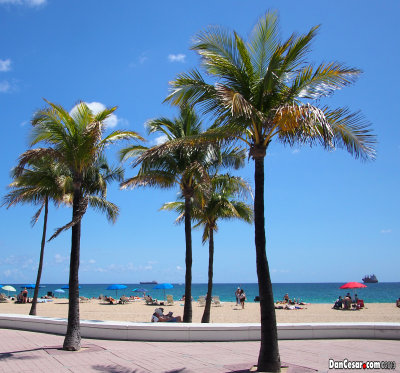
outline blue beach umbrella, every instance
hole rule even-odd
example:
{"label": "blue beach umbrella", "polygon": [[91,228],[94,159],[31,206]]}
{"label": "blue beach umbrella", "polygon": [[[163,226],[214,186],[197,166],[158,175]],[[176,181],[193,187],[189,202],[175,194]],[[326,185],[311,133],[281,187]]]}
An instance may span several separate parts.
{"label": "blue beach umbrella", "polygon": [[59,293],[64,293],[66,292],[62,289],[57,289],[55,290],[54,291],[54,292]]}
{"label": "blue beach umbrella", "polygon": [[144,294],[142,295],[145,296],[145,293],[149,291],[148,290],[144,288],[136,288],[131,291],[135,292],[139,292]]}
{"label": "blue beach umbrella", "polygon": [[166,289],[170,289],[174,287],[172,284],[168,283],[160,283],[162,284],[158,284],[152,288],[155,289],[163,289],[164,293],[164,302],[165,300],[165,291]]}
{"label": "blue beach umbrella", "polygon": [[118,284],[114,284],[109,286],[105,289],[108,290],[116,290],[116,298],[118,298],[117,291],[118,293],[118,290],[124,289],[128,287],[125,285]]}
{"label": "blue beach umbrella", "polygon": [[21,286],[22,290],[23,288],[30,289],[35,289],[35,284],[28,284]]}

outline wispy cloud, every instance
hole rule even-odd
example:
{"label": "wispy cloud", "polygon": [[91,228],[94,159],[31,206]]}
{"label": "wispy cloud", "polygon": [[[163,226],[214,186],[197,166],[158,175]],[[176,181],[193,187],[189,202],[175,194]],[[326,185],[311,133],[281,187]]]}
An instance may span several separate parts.
{"label": "wispy cloud", "polygon": [[142,52],[134,61],[129,64],[129,68],[134,68],[138,66],[138,65],[142,65],[146,63],[149,59],[147,52]]}
{"label": "wispy cloud", "polygon": [[179,271],[183,270],[183,267],[182,267],[178,265],[177,267],[176,265],[176,269]]}
{"label": "wispy cloud", "polygon": [[56,254],[55,253],[54,258],[55,263],[59,264],[65,262],[68,258],[69,257],[63,256],[60,254]]}
{"label": "wispy cloud", "polygon": [[10,59],[6,59],[4,60],[0,59],[0,72],[6,72],[10,70],[11,70],[11,61]]}
{"label": "wispy cloud", "polygon": [[7,81],[4,81],[0,82],[0,91],[1,93],[5,93],[10,92],[12,87],[11,88],[11,84]]}
{"label": "wispy cloud", "polygon": [[168,56],[168,60],[171,62],[177,62],[184,63],[186,58],[186,55],[184,54],[169,54]]}
{"label": "wispy cloud", "polygon": [[292,150],[292,154],[298,154],[300,151],[300,149],[296,148]]}
{"label": "wispy cloud", "polygon": [[275,268],[271,269],[271,273],[289,273],[290,271],[286,269],[273,269]]}
{"label": "wispy cloud", "polygon": [[32,7],[45,5],[47,2],[47,0],[0,0],[0,4],[22,5],[23,5]]}
{"label": "wispy cloud", "polygon": [[[113,128],[117,126],[118,124],[122,124],[126,127],[129,123],[126,119],[122,118],[118,118],[116,114],[112,113],[104,122],[107,127],[109,128]],[[93,113],[96,114],[106,109],[105,105],[99,102],[85,102],[86,104]],[[77,112],[77,106],[78,105],[74,106],[70,112],[70,116]]]}
{"label": "wispy cloud", "polygon": [[388,234],[392,232],[392,230],[390,229],[383,229],[379,232],[382,234]]}

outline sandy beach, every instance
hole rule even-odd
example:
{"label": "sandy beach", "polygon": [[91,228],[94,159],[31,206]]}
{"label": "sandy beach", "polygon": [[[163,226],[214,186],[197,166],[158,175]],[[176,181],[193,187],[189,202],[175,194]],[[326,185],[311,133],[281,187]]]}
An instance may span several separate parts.
{"label": "sandy beach", "polygon": [[[400,308],[396,307],[394,303],[370,303],[363,310],[355,311],[333,310],[331,304],[310,304],[299,310],[276,310],[277,322],[284,323],[319,322],[400,322]],[[80,316],[82,320],[107,320],[141,322],[149,322],[156,306],[146,305],[143,300],[128,303],[123,305],[119,304],[115,305],[103,304],[96,298],[87,303],[80,303]],[[221,307],[211,307],[211,323],[260,323],[259,308],[259,303],[246,303],[244,310],[232,302],[224,302]],[[37,304],[37,316],[66,318],[68,311],[68,299],[54,299],[53,302]],[[16,304],[12,302],[0,303],[0,314],[29,314],[31,304]],[[171,311],[176,315],[183,315],[183,303],[178,301],[173,306],[163,306],[165,313]],[[193,302],[193,322],[200,322],[204,308]]]}

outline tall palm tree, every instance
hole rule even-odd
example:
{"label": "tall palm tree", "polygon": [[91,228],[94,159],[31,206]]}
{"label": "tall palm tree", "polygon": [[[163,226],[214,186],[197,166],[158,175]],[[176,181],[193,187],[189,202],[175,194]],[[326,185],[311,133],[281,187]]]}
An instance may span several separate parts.
{"label": "tall palm tree", "polygon": [[[28,161],[45,156],[52,157],[69,170],[72,182],[72,221],[56,231],[52,238],[67,228],[72,228],[71,250],[69,284],[69,295],[68,326],[63,346],[65,350],[75,351],[80,349],[79,300],[79,292],[78,288],[79,275],[81,220],[86,211],[89,200],[88,196],[85,192],[85,180],[92,171],[94,165],[103,154],[105,147],[119,140],[126,139],[142,139],[136,132],[116,130],[103,138],[105,130],[105,120],[115,111],[116,107],[103,110],[95,115],[84,102],[78,104],[72,112],[68,113],[62,106],[46,101],[49,106],[35,113],[32,121],[33,127],[31,146],[42,143],[49,147],[28,150],[20,156],[20,170]],[[106,208],[98,200],[95,206],[99,208]]]}
{"label": "tall palm tree", "polygon": [[[185,263],[186,267],[185,278],[185,298],[183,322],[192,322],[191,288],[192,278],[192,249],[191,226],[191,209],[193,194],[200,189],[206,194],[208,187],[208,169],[217,163],[239,167],[243,160],[233,152],[227,152],[223,158],[217,158],[216,145],[190,146],[181,146],[169,151],[168,146],[180,140],[201,134],[202,132],[200,119],[190,107],[182,106],[178,117],[171,120],[167,118],[159,118],[148,121],[147,126],[149,133],[162,133],[166,140],[164,144],[147,149],[135,146],[124,149],[121,153],[122,159],[137,157],[132,166],[141,165],[137,175],[128,179],[121,184],[121,188],[144,186],[167,188],[178,186],[184,198],[185,208]],[[158,151],[160,147],[164,150],[162,154]]]}
{"label": "tall palm tree", "polygon": [[281,371],[273,296],[265,245],[264,190],[264,160],[269,145],[274,139],[290,146],[297,144],[319,144],[328,149],[343,147],[357,158],[373,159],[375,138],[371,133],[369,125],[358,112],[353,113],[347,108],[332,108],[318,105],[320,99],[354,82],[360,73],[358,69],[347,67],[337,62],[323,63],[317,66],[306,63],[311,44],[319,27],[312,27],[308,33],[301,35],[293,35],[282,41],[278,29],[277,13],[269,12],[257,22],[248,41],[220,27],[211,27],[197,35],[192,48],[200,55],[202,67],[213,82],[208,83],[197,69],[179,75],[172,83],[172,91],[166,100],[177,105],[186,104],[200,106],[204,113],[213,113],[220,126],[208,132],[208,139],[240,140],[245,144],[255,164],[255,198],[254,203],[256,262],[260,297],[261,317],[261,344],[257,368],[262,371]]}
{"label": "tall palm tree", "polygon": [[38,294],[42,271],[45,245],[48,216],[48,206],[50,201],[53,201],[57,206],[61,203],[65,201],[65,185],[66,177],[65,170],[61,166],[48,156],[31,161],[24,170],[18,170],[18,172],[14,169],[12,173],[14,180],[9,186],[12,190],[3,198],[3,205],[7,205],[8,208],[19,203],[39,204],[40,207],[31,220],[32,225],[35,225],[44,209],[44,219],[40,253],[36,283],[30,311],[29,315],[36,315],[36,309]]}
{"label": "tall palm tree", "polygon": [[[239,219],[251,224],[253,220],[253,210],[251,206],[237,198],[251,191],[250,187],[242,178],[231,176],[228,174],[216,174],[211,179],[211,194],[208,196],[201,195],[194,199],[192,210],[192,217],[197,223],[194,227],[204,227],[202,239],[203,245],[207,240],[209,244],[208,286],[205,308],[201,322],[206,323],[210,323],[210,315],[212,295],[213,281],[214,245],[214,232],[218,231],[218,220]],[[180,214],[176,222],[181,221],[184,216],[184,205],[181,201],[165,203],[161,209],[166,210],[172,210],[176,211]]]}

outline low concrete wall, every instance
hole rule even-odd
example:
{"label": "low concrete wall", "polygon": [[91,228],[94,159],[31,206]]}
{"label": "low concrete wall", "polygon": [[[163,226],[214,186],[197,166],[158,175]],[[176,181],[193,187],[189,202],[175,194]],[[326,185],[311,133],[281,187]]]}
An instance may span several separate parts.
{"label": "low concrete wall", "polygon": [[[169,341],[243,341],[260,340],[260,323],[234,324],[225,323],[204,324],[194,323],[190,324],[178,323],[138,323],[109,321],[81,320],[81,336],[87,338],[122,340]],[[278,327],[278,338],[282,340],[293,339],[385,339],[400,340],[400,323],[280,323]],[[16,329],[57,334],[65,334],[68,320],[61,318],[52,318],[14,314],[0,314],[0,328]]]}

